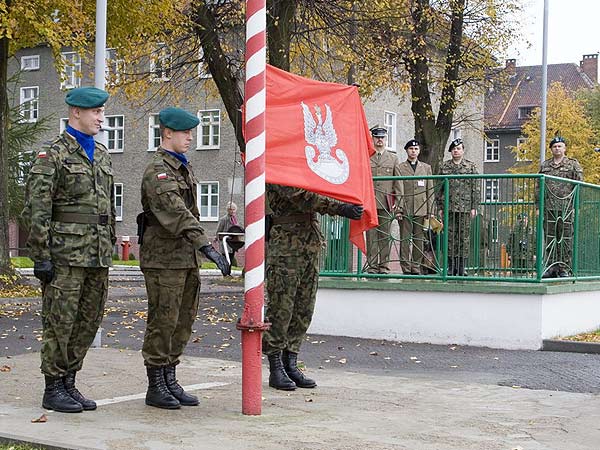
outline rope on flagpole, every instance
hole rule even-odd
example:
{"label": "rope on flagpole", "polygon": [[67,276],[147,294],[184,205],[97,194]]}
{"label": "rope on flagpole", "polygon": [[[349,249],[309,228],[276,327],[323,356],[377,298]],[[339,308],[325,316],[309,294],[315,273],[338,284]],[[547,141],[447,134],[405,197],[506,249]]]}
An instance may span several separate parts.
{"label": "rope on flagpole", "polygon": [[260,415],[262,400],[262,364],[261,349],[262,332],[270,326],[263,321],[264,290],[265,202],[265,112],[266,90],[265,84],[266,74],[266,0],[246,0],[246,69],[245,92],[245,137],[246,141],[245,164],[245,284],[244,311],[236,327],[242,331],[242,413],[248,415]]}

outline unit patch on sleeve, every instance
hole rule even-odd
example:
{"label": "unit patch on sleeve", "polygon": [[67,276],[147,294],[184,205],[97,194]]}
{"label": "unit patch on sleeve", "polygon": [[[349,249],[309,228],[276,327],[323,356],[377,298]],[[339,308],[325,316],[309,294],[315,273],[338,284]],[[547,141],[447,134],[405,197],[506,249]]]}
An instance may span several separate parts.
{"label": "unit patch on sleeve", "polygon": [[167,173],[163,173],[165,172],[157,174],[157,179],[159,180],[163,180],[168,178],[168,177]]}

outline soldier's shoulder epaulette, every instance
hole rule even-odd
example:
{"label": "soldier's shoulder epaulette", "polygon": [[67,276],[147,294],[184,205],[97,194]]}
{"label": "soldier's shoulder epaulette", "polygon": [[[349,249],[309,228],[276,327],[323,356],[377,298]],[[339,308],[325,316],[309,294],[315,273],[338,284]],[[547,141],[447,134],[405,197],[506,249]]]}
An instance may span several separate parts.
{"label": "soldier's shoulder epaulette", "polygon": [[108,148],[103,143],[96,141],[96,146],[103,151],[108,153]]}

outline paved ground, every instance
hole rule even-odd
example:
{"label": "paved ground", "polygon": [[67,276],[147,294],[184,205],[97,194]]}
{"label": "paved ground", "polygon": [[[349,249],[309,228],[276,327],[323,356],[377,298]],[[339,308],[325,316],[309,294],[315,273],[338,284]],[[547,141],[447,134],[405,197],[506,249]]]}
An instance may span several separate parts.
{"label": "paved ground", "polygon": [[240,357],[239,332],[234,328],[243,301],[239,282],[222,283],[218,278],[204,278],[203,297],[195,330],[178,373],[183,384],[189,385],[203,398],[200,407],[165,412],[142,404],[146,384],[140,352],[146,307],[143,286],[128,279],[112,284],[104,325],[103,348],[91,350],[80,377],[82,391],[103,402],[98,411],[72,415],[47,413],[48,423],[30,423],[46,411],[41,409],[42,380],[39,374],[39,298],[26,301],[0,300],[0,436],[45,443],[64,448],[139,449],[177,448],[228,449],[337,449],[510,450],[515,449],[600,450],[600,355],[526,351],[509,351],[481,348],[397,343],[327,336],[309,335],[301,355],[311,376],[317,378],[319,388],[291,393],[279,392],[266,387],[267,371],[263,369],[263,414],[259,417],[241,416]]}

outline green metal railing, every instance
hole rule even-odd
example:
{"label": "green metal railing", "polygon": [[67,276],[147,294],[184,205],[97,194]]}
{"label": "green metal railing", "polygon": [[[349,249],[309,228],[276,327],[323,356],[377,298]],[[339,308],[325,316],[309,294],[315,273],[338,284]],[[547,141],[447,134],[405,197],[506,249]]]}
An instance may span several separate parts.
{"label": "green metal railing", "polygon": [[[374,177],[375,181],[398,180],[432,180],[433,187],[427,191],[426,199],[430,207],[427,213],[443,223],[443,229],[437,233],[423,225],[423,216],[413,217],[399,212],[409,210],[403,207],[411,198],[394,198],[397,209],[382,205],[377,205],[384,232],[375,232],[373,242],[389,244],[390,254],[386,261],[379,260],[379,265],[387,267],[386,273],[372,273],[377,255],[370,254],[371,260],[350,244],[348,220],[338,217],[322,216],[321,229],[327,241],[321,260],[321,275],[337,277],[386,278],[414,278],[525,282],[535,282],[582,279],[600,279],[600,186],[538,174],[525,175],[493,174],[479,175],[408,177]],[[474,191],[473,204],[457,205],[456,197],[469,198],[467,190]],[[420,275],[408,274],[408,267],[419,267]],[[402,226],[413,231],[409,234],[402,232]],[[475,206],[476,215],[470,213],[470,206]],[[456,209],[466,210],[457,214]]]}

